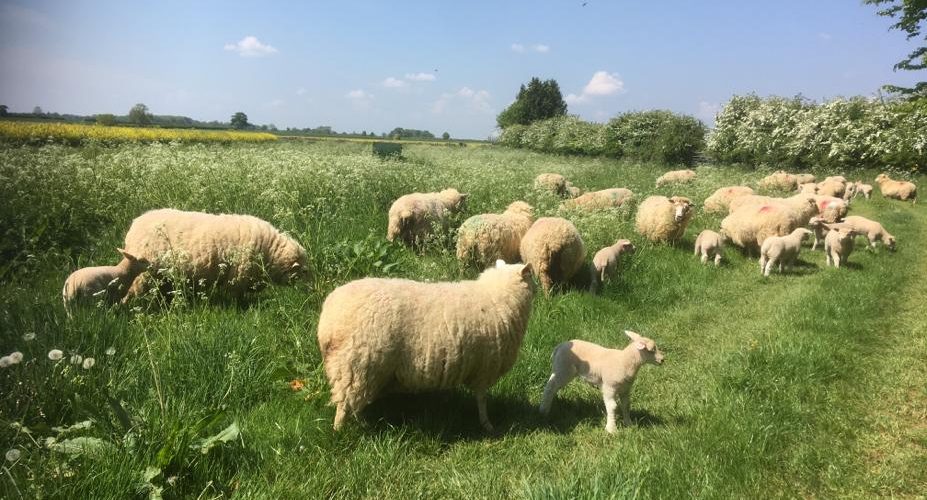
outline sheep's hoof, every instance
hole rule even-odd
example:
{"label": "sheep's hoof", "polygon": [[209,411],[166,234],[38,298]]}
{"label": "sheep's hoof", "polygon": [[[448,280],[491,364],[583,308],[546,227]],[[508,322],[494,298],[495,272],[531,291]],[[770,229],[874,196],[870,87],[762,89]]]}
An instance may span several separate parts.
{"label": "sheep's hoof", "polygon": [[606,432],[610,434],[614,434],[617,430],[617,426],[614,424],[607,424],[605,428]]}

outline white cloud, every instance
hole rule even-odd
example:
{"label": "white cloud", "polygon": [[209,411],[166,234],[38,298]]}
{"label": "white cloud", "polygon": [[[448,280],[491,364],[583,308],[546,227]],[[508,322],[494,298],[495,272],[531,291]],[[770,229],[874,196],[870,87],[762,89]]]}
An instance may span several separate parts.
{"label": "white cloud", "polygon": [[818,38],[825,41],[831,41],[833,37],[832,36],[831,34],[821,32],[823,33],[818,33]]}
{"label": "white cloud", "polygon": [[485,90],[474,90],[465,86],[453,93],[444,93],[432,104],[432,112],[436,114],[442,114],[450,107],[462,108],[462,110],[470,114],[493,114],[495,111],[489,101],[491,96],[489,92]]}
{"label": "white cloud", "polygon": [[545,44],[540,43],[527,46],[523,44],[519,43],[514,43],[509,47],[513,52],[520,53],[524,53],[529,51],[544,54],[550,52],[550,46]]}
{"label": "white cloud", "polygon": [[300,88],[296,90],[296,95],[301,97],[302,96],[308,93],[308,92],[304,87],[300,87]]}
{"label": "white cloud", "polygon": [[524,45],[516,43],[513,43],[510,47],[512,51],[519,53],[521,53],[525,51],[525,49]]}
{"label": "white cloud", "polygon": [[405,79],[411,81],[436,81],[436,75],[429,73],[419,72],[421,73],[408,73],[405,75]]}
{"label": "white cloud", "polygon": [[721,111],[721,105],[717,103],[713,103],[706,101],[700,101],[698,104],[698,110],[695,116],[708,125],[714,125],[717,114]]}
{"label": "white cloud", "polygon": [[549,52],[550,48],[548,45],[542,44],[538,44],[533,46],[533,48],[536,52],[541,53],[545,53]]}
{"label": "white cloud", "polygon": [[281,106],[285,104],[285,101],[281,99],[274,99],[267,104],[268,107],[272,108],[276,108]]}
{"label": "white cloud", "polygon": [[625,91],[623,82],[617,73],[609,73],[605,71],[597,71],[585,86],[580,94],[570,93],[563,99],[569,104],[585,103],[595,96],[607,96],[622,93]]}
{"label": "white cloud", "polygon": [[276,48],[268,44],[261,43],[255,36],[248,35],[236,43],[229,43],[224,45],[224,50],[236,52],[242,57],[261,57],[271,55],[278,52]]}
{"label": "white cloud", "polygon": [[382,83],[383,86],[389,88],[399,88],[404,87],[407,85],[405,81],[391,77],[386,78]]}
{"label": "white cloud", "polygon": [[373,95],[364,91],[365,90],[358,89],[356,90],[352,90],[345,94],[346,98],[354,100],[368,100],[373,99]]}

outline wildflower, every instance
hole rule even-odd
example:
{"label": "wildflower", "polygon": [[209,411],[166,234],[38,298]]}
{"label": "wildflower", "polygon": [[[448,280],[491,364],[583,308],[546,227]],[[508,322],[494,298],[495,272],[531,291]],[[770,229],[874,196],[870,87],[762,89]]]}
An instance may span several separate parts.
{"label": "wildflower", "polygon": [[112,356],[114,355],[116,351],[114,347],[109,347],[105,352],[106,355],[108,356]]}
{"label": "wildflower", "polygon": [[300,380],[298,379],[294,379],[289,383],[291,390],[295,391],[299,391],[300,390],[304,387],[304,383]]}
{"label": "wildflower", "polygon": [[57,361],[62,359],[63,357],[63,353],[61,350],[57,349],[52,349],[54,350],[49,351],[48,356],[49,359],[53,361]]}
{"label": "wildflower", "polygon": [[36,335],[34,332],[25,333],[22,337],[23,340],[27,342],[31,341],[35,339]]}
{"label": "wildflower", "polygon": [[0,357],[0,368],[5,368],[10,366],[13,364],[12,360],[10,356],[2,356],[4,357]]}
{"label": "wildflower", "polygon": [[7,461],[14,462],[18,460],[21,456],[21,450],[13,448],[6,452],[5,457]]}
{"label": "wildflower", "polygon": [[83,359],[83,362],[82,367],[85,369],[89,369],[88,370],[93,367],[95,363],[95,359],[91,357],[90,357]]}
{"label": "wildflower", "polygon": [[71,364],[77,365],[81,364],[83,360],[82,356],[78,354],[75,354],[71,356],[70,361]]}
{"label": "wildflower", "polygon": [[11,360],[12,364],[17,364],[21,362],[23,358],[23,354],[19,351],[15,351],[8,356]]}

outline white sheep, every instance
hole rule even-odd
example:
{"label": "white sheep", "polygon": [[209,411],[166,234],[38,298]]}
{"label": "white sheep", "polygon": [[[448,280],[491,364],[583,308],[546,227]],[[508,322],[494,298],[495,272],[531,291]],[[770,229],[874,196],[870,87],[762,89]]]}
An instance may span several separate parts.
{"label": "white sheep", "polygon": [[887,174],[881,173],[875,178],[875,182],[879,185],[880,191],[884,197],[902,200],[912,200],[912,203],[916,203],[917,188],[914,183],[907,181],[896,181],[889,178]]}
{"label": "white sheep", "polygon": [[794,174],[795,180],[799,186],[810,183],[815,183],[816,177],[812,174],[804,173],[799,174]]}
{"label": "white sheep", "polygon": [[763,203],[751,203],[741,206],[721,221],[721,228],[723,232],[731,242],[743,248],[750,254],[754,254],[760,249],[763,242],[771,236],[784,236],[805,225],[817,209],[813,199],[805,199],[803,205],[799,199],[791,203],[781,200],[774,200]]}
{"label": "white sheep", "polygon": [[841,198],[845,195],[847,185],[846,179],[841,176],[827,177],[825,180],[817,184],[816,194]]}
{"label": "white sheep", "polygon": [[197,286],[220,287],[239,297],[262,288],[266,277],[270,282],[284,284],[297,277],[305,277],[308,263],[305,249],[295,240],[279,231],[266,221],[249,215],[213,214],[166,209],[149,211],[134,219],[125,237],[125,251],[150,263],[150,271],[138,276],[122,301],[126,302],[145,293],[152,284],[151,271],[171,269]]}
{"label": "white sheep", "polygon": [[631,331],[624,331],[632,342],[623,349],[609,349],[593,343],[581,340],[573,340],[559,344],[552,353],[552,373],[545,387],[539,410],[544,415],[548,414],[557,392],[577,376],[601,390],[607,414],[605,431],[612,434],[617,430],[615,413],[618,403],[615,399],[619,399],[624,426],[631,426],[630,411],[630,400],[631,390],[639,369],[646,363],[661,365],[665,357],[657,347],[654,341]]}
{"label": "white sheep", "polygon": [[879,222],[871,220],[861,216],[849,216],[844,219],[840,225],[848,227],[858,234],[866,236],[869,242],[870,248],[875,248],[877,242],[881,241],[889,250],[895,250],[896,246],[896,240],[894,236],[887,232],[883,226]]}
{"label": "white sheep", "polygon": [[534,186],[537,190],[549,192],[557,196],[568,196],[568,186],[571,186],[563,175],[555,173],[542,173],[537,176],[534,181]]}
{"label": "white sheep", "polygon": [[562,203],[564,208],[576,208],[593,210],[616,207],[620,207],[627,203],[633,199],[634,193],[628,189],[624,188],[612,188],[585,193]]}
{"label": "white sheep", "polygon": [[694,255],[701,255],[701,263],[706,264],[710,258],[713,258],[715,267],[719,266],[722,259],[724,236],[714,231],[708,230],[703,230],[696,239],[694,246]]}
{"label": "white sheep", "polygon": [[638,209],[635,221],[635,227],[638,233],[654,243],[663,241],[672,242],[679,240],[683,235],[694,213],[694,205],[689,198],[678,196],[669,198],[662,196],[650,196],[642,202]]}
{"label": "white sheep", "polygon": [[784,266],[788,272],[790,272],[799,254],[802,243],[808,236],[814,234],[810,229],[799,227],[789,234],[784,236],[773,236],[766,238],[761,247],[759,263],[761,272],[764,276],[769,276],[772,268],[777,265],[780,273],[782,272]]}
{"label": "white sheep", "polygon": [[803,194],[808,194],[812,195],[817,194],[817,183],[813,182],[809,182],[807,183],[803,183],[798,185],[798,191]]}
{"label": "white sheep", "polygon": [[99,266],[82,268],[71,273],[65,281],[62,291],[62,298],[67,315],[71,318],[73,305],[81,301],[100,300],[110,304],[119,302],[126,294],[136,277],[147,270],[149,263],[144,259],[139,259],[123,249],[116,249],[123,257],[116,266]]}
{"label": "white sheep", "polygon": [[332,291],[323,303],[318,325],[318,340],[326,374],[331,388],[331,403],[337,407],[333,427],[338,430],[348,416],[356,416],[372,401],[387,392],[417,392],[467,386],[476,396],[480,424],[490,432],[492,428],[486,409],[486,393],[515,363],[528,324],[534,293],[530,264],[506,264],[500,260],[495,267],[484,271],[477,280],[448,283],[424,283],[401,279],[367,278],[350,282]]}
{"label": "white sheep", "polygon": [[828,227],[829,231],[824,240],[824,249],[827,265],[839,268],[841,263],[846,263],[849,256],[854,249],[854,239],[857,233],[848,227],[843,227],[839,224],[829,224]]}
{"label": "white sheep", "polygon": [[866,184],[859,180],[855,181],[855,192],[854,196],[858,196],[859,194],[863,194],[866,199],[870,199],[871,195],[873,191],[873,185]]}
{"label": "white sheep", "polygon": [[388,218],[387,240],[392,241],[399,240],[411,246],[421,245],[432,232],[436,225],[443,229],[447,229],[450,217],[464,209],[468,193],[459,193],[456,189],[450,188],[436,193],[413,193],[401,196],[390,206]]}
{"label": "white sheep", "polygon": [[683,170],[668,171],[656,179],[656,186],[658,187],[672,183],[688,183],[695,179],[697,174],[692,170],[687,169]]}
{"label": "white sheep", "polygon": [[567,283],[583,267],[586,256],[586,251],[584,243],[576,227],[566,219],[554,217],[538,218],[521,239],[520,254],[523,262],[531,265],[533,270],[537,275],[545,293],[549,294],[555,283]]}
{"label": "white sheep", "polygon": [[502,214],[482,214],[468,218],[460,227],[457,233],[457,257],[464,266],[478,265],[480,269],[485,269],[498,259],[502,259],[510,263],[518,262],[520,258],[520,243],[523,236],[533,223],[533,207],[523,201],[517,201],[510,204]]}
{"label": "white sheep", "polygon": [[582,189],[573,185],[568,181],[566,183],[566,193],[569,198],[576,198],[582,195],[583,193]]}
{"label": "white sheep", "polygon": [[704,200],[703,207],[706,212],[715,213],[725,213],[729,211],[730,204],[735,197],[754,195],[754,189],[744,186],[730,186],[717,189],[712,195]]}
{"label": "white sheep", "polygon": [[823,195],[814,195],[815,202],[818,209],[818,213],[825,222],[834,223],[846,216],[849,208],[847,203],[844,199],[836,197]]}
{"label": "white sheep", "polygon": [[814,239],[811,250],[814,251],[820,243],[822,243],[828,230],[826,223],[821,217],[816,216],[809,219],[808,227],[813,231]]}
{"label": "white sheep", "polygon": [[619,239],[613,245],[602,248],[593,257],[593,264],[598,285],[604,283],[608,277],[614,274],[620,265],[621,255],[635,252],[635,248],[629,239]]}
{"label": "white sheep", "polygon": [[758,184],[758,188],[763,189],[773,189],[787,191],[795,190],[797,185],[797,179],[795,175],[779,170],[761,179]]}

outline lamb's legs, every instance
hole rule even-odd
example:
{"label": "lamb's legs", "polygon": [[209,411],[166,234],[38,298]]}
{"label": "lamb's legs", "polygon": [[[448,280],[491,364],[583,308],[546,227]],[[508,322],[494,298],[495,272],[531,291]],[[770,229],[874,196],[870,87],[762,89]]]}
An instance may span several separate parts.
{"label": "lamb's legs", "polygon": [[545,387],[539,410],[542,414],[548,414],[557,392],[571,381],[572,377],[554,371],[551,375]]}
{"label": "lamb's legs", "polygon": [[337,403],[335,418],[334,416],[333,428],[335,431],[339,430],[342,426],[346,418],[347,414],[347,405],[343,402],[338,404]]}
{"label": "lamb's legs", "polygon": [[840,258],[839,254],[836,253],[838,252],[832,252],[832,256],[831,257],[835,268],[839,268],[840,266]]}
{"label": "lamb's legs", "polygon": [[606,426],[605,430],[609,433],[614,433],[617,429],[615,418],[615,411],[619,404],[615,400],[614,390],[608,386],[603,386],[602,390],[604,403],[606,408],[607,416]]}
{"label": "lamb's legs", "polygon": [[632,422],[630,418],[630,392],[623,395],[619,395],[620,399],[620,406],[622,414],[623,420],[623,424],[626,426],[631,426]]}
{"label": "lamb's legs", "polygon": [[717,252],[715,255],[714,260],[714,264],[717,268],[719,266],[722,258],[722,256],[720,252]]}
{"label": "lamb's legs", "polygon": [[766,271],[766,265],[767,261],[765,256],[761,255],[759,261],[759,263],[761,274],[764,274]]}
{"label": "lamb's legs", "polygon": [[708,259],[708,255],[706,251],[702,253],[701,262],[703,265],[707,263]]}
{"label": "lamb's legs", "polygon": [[[765,268],[763,274],[767,277],[769,276],[773,267],[777,262],[777,259],[770,258],[766,263]],[[781,271],[781,264],[780,266],[780,273]]]}
{"label": "lamb's legs", "polygon": [[487,432],[493,432],[494,428],[489,420],[486,405],[486,389],[474,390],[477,404],[480,423]]}

